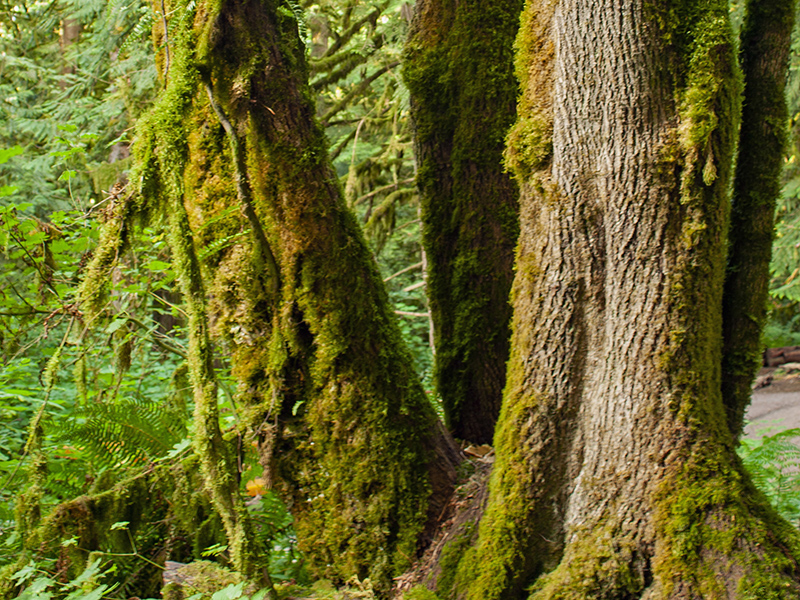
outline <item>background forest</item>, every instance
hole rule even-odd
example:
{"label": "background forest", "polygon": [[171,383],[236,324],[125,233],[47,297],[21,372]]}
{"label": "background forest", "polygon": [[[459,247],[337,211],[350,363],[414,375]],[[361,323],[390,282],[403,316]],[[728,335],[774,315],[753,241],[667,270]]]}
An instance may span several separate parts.
{"label": "background forest", "polygon": [[[114,200],[125,196],[135,124],[152,105],[161,86],[155,58],[164,41],[152,37],[154,23],[176,26],[162,4],[136,0],[64,0],[17,2],[1,0],[0,5],[0,569],[0,595],[24,588],[27,598],[129,597],[153,592],[152,566],[158,559],[157,528],[135,527],[109,508],[110,521],[96,524],[107,551],[94,553],[80,578],[66,571],[63,554],[79,544],[77,536],[62,541],[63,553],[19,564],[28,532],[60,502],[101,491],[110,483],[189,458],[193,401],[187,373],[187,313],[176,279],[166,230],[151,223],[140,230],[114,270],[108,301],[91,321],[82,318],[76,295]],[[418,374],[437,413],[443,413],[432,380],[432,329],[424,282],[426,259],[423,255],[408,91],[401,76],[401,60],[413,10],[406,0],[286,2],[284,8],[298,21],[310,67],[310,84],[341,186],[370,243]],[[214,349],[214,367],[219,388],[220,423],[228,442],[239,447],[240,488],[260,540],[271,548],[269,568],[273,581],[310,584],[288,511],[265,482],[254,450],[236,436],[246,412],[237,400],[230,349],[220,342]],[[767,348],[800,343],[800,35],[795,31],[788,91],[791,131],[773,255],[770,318],[762,340]],[[800,524],[800,475],[786,466],[800,464],[800,450],[791,442],[796,430],[744,443],[740,452],[761,488],[790,522]],[[188,477],[180,491],[188,523],[202,521],[200,535],[174,535],[185,547],[184,555],[229,564],[224,533],[197,481]],[[243,233],[234,231],[201,249],[200,260],[237,244]],[[353,580],[354,597],[370,597],[369,585]],[[233,584],[224,598],[236,598],[244,592]],[[740,7],[730,4],[735,23]]]}

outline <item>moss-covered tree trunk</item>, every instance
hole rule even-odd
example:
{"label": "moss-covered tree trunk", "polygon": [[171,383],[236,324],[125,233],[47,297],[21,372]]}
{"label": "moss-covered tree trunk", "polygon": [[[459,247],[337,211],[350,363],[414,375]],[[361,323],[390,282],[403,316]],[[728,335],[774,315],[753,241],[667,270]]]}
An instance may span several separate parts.
{"label": "moss-covered tree trunk", "polygon": [[[200,434],[207,430],[213,441],[216,392],[210,360],[209,336],[229,349],[247,433],[258,448],[267,476],[291,506],[300,545],[315,571],[338,580],[370,577],[377,589],[388,589],[392,578],[413,562],[453,485],[458,454],[428,402],[405,349],[373,259],[358,226],[344,204],[309,93],[304,49],[299,37],[294,4],[273,0],[172,1],[167,3],[168,22],[155,27],[167,89],[154,110],[142,123],[136,148],[137,170],[133,176],[142,198],[120,213],[121,222],[110,223],[93,272],[100,275],[113,261],[130,230],[126,223],[138,213],[167,213],[175,264],[190,311],[191,361]],[[228,533],[234,543],[248,526],[237,499],[228,507],[221,500],[237,493],[228,483],[235,474],[215,444],[198,434],[196,445],[221,511],[237,519]]]}
{"label": "moss-covered tree trunk", "polygon": [[513,276],[513,255],[518,233],[517,187],[502,166],[503,140],[514,118],[517,87],[513,72],[513,42],[518,26],[523,0],[479,1],[419,0],[406,50],[404,76],[411,93],[423,228],[423,240],[428,259],[427,288],[434,328],[436,381],[450,429],[457,438],[490,444],[501,403],[509,345],[511,309],[508,298]]}
{"label": "moss-covered tree trunk", "polygon": [[752,380],[761,363],[761,333],[765,320],[776,201],[780,193],[788,114],[785,97],[787,68],[795,10],[795,0],[752,0],[747,3],[740,45],[740,55],[745,85],[738,158],[735,176],[729,240],[728,274],[725,282],[723,312],[724,347],[722,388],[730,429],[737,438],[742,430],[745,410],[750,401]]}
{"label": "moss-covered tree trunk", "polygon": [[527,0],[519,35],[517,71],[523,89],[518,121],[510,136],[509,163],[521,184],[521,232],[513,294],[513,334],[507,389],[495,439],[497,458],[476,546],[462,559],[457,579],[458,595],[475,600],[528,597],[538,599],[640,599],[792,598],[800,596],[800,544],[795,530],[779,519],[755,490],[738,462],[721,395],[722,301],[729,208],[728,194],[738,127],[740,80],[725,0],[615,1]]}

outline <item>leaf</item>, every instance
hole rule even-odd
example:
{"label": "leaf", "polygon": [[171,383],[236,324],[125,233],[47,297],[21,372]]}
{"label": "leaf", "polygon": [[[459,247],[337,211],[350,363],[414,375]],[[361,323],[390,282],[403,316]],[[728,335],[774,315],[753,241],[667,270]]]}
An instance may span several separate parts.
{"label": "leaf", "polygon": [[12,579],[16,580],[20,584],[30,578],[36,571],[36,567],[35,562],[31,560],[27,565],[12,575]]}
{"label": "leaf", "polygon": [[113,334],[127,323],[127,319],[115,319],[106,329],[107,334]]}
{"label": "leaf", "polygon": [[16,192],[19,188],[16,186],[7,186],[9,185],[0,187],[0,197],[5,197],[10,195]]}
{"label": "leaf", "polygon": [[236,600],[242,596],[242,591],[244,586],[244,582],[240,582],[239,584],[230,584],[225,588],[216,592],[212,595],[211,600]]}
{"label": "leaf", "polygon": [[61,181],[69,181],[76,176],[77,172],[74,170],[66,170],[68,171],[64,171],[59,177],[58,180]]}
{"label": "leaf", "polygon": [[79,576],[65,585],[66,588],[81,588],[86,583],[90,581],[100,573],[101,559],[98,558],[88,565]]}
{"label": "leaf", "polygon": [[152,271],[161,272],[169,270],[171,268],[171,264],[163,261],[158,260],[154,260],[144,264],[145,268]]}
{"label": "leaf", "polygon": [[18,155],[22,154],[23,150],[21,146],[17,145],[7,149],[0,149],[0,164],[4,164],[11,158]]}
{"label": "leaf", "polygon": [[121,521],[113,524],[110,528],[111,531],[120,530],[127,530],[130,523],[129,521]]}
{"label": "leaf", "polygon": [[188,437],[173,445],[173,449],[169,451],[166,458],[173,458],[179,455],[191,445],[191,441]]}
{"label": "leaf", "polygon": [[64,600],[100,600],[105,594],[109,590],[109,586],[105,585],[101,585],[95,589],[88,592],[79,589],[74,591],[67,596]]}

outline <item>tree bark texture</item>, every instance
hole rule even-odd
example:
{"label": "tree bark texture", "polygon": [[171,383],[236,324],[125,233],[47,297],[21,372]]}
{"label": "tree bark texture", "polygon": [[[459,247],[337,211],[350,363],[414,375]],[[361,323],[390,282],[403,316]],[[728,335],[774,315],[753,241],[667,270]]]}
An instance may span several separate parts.
{"label": "tree bark texture", "polygon": [[168,181],[181,205],[168,207],[171,213],[185,209],[189,222],[181,235],[194,240],[208,297],[208,311],[214,336],[229,347],[249,435],[258,448],[268,477],[290,505],[301,546],[316,573],[338,580],[369,577],[382,590],[415,558],[452,488],[459,454],[428,402],[405,349],[373,259],[356,222],[344,204],[308,89],[305,56],[293,13],[280,3],[264,0],[225,1],[198,2],[194,13],[181,4],[172,18],[186,21],[187,41],[163,39],[172,54],[166,79],[176,92],[140,130],[138,179],[154,211]]}
{"label": "tree bark texture", "polygon": [[523,0],[489,1],[419,0],[406,49],[403,75],[411,93],[423,228],[423,241],[428,260],[427,289],[434,326],[436,383],[453,436],[479,443],[491,443],[501,402],[509,344],[511,308],[508,300],[513,274],[513,255],[518,233],[518,188],[504,169],[502,159],[505,135],[514,118],[517,87],[513,72],[513,44]]}
{"label": "tree bark texture", "polygon": [[518,120],[510,135],[508,163],[521,183],[521,231],[513,293],[513,335],[508,381],[495,440],[497,459],[477,545],[461,561],[456,580],[456,595],[476,600],[524,597],[539,599],[648,599],[795,597],[800,594],[797,533],[775,516],[751,485],[735,454],[720,393],[722,300],[731,171],[739,113],[739,76],[725,1],[674,0],[656,5],[642,0],[527,0],[519,35],[517,67],[522,86]]}
{"label": "tree bark texture", "polygon": [[785,92],[791,36],[794,23],[795,2],[791,0],[751,1],[747,3],[740,44],[740,57],[744,78],[744,94],[737,166],[735,175],[729,239],[728,272],[724,288],[723,321],[724,343],[722,389],[730,429],[736,438],[742,433],[745,411],[750,401],[752,381],[762,361],[761,332],[765,322],[770,263],[773,238],[775,205],[781,189],[781,179],[788,121]]}

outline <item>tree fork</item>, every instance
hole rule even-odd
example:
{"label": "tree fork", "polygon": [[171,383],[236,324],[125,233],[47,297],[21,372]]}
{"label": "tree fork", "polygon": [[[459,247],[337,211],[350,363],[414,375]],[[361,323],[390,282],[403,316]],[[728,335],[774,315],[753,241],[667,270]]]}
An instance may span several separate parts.
{"label": "tree fork", "polygon": [[750,401],[752,380],[761,364],[761,334],[765,321],[776,201],[781,192],[781,175],[787,135],[788,114],[785,97],[788,62],[795,11],[795,0],[751,0],[747,2],[740,40],[740,61],[744,77],[744,94],[737,166],[734,180],[728,255],[728,267],[723,300],[723,336],[722,391],[730,431],[737,438],[741,435],[745,411]]}

